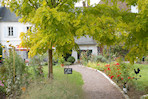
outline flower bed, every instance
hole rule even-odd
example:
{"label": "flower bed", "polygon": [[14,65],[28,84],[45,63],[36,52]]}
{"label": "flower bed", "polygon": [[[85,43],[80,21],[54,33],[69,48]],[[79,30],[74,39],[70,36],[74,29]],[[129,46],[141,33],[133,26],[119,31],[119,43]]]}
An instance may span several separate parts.
{"label": "flower bed", "polygon": [[[100,63],[88,62],[87,66],[92,68],[97,69],[102,71],[116,83],[117,83],[118,86],[122,89],[123,89],[124,92],[128,94],[131,99],[138,99],[147,92],[145,88],[144,90],[141,85],[139,84],[141,80],[141,79],[143,76],[143,72],[140,72],[144,70],[140,70],[142,67],[136,65],[132,65],[125,63],[117,63],[117,62],[109,64]],[[143,83],[141,83],[142,86]],[[140,69],[138,70],[139,67]]]}

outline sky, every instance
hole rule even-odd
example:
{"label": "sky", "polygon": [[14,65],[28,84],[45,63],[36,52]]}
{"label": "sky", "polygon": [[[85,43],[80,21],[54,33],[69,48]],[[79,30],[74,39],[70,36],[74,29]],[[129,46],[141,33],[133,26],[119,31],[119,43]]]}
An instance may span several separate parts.
{"label": "sky", "polygon": [[[131,6],[131,12],[136,13],[138,13],[137,6]],[[81,1],[77,3],[76,2],[75,7],[83,7],[83,3],[81,3],[85,0],[79,0]],[[101,0],[90,0],[90,5],[98,4],[100,1]]]}
{"label": "sky", "polygon": [[[81,1],[77,3],[76,2],[75,7],[82,7],[83,6],[82,2],[85,0],[79,0]],[[97,4],[101,1],[99,0],[90,0],[90,5],[94,5],[96,3]]]}
{"label": "sky", "polygon": [[139,13],[138,12],[137,6],[131,6],[131,12],[135,13]]}
{"label": "sky", "polygon": [[[131,6],[131,12],[136,13],[138,13],[137,6]],[[101,0],[90,0],[90,5],[98,4],[100,1]],[[76,2],[75,7],[83,7],[83,6],[82,2],[85,0],[79,0],[81,1],[77,3]],[[0,5],[1,7],[1,3]]]}

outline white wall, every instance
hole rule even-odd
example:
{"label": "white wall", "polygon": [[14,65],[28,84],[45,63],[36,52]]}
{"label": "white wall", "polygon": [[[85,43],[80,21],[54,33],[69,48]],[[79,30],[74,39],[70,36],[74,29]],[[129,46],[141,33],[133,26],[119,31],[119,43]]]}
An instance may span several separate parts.
{"label": "white wall", "polygon": [[[95,45],[83,45],[79,46],[80,50],[92,50],[92,55],[98,55],[97,46]],[[78,59],[78,55],[77,52],[73,50],[72,52],[72,56],[76,59],[76,63]]]}
{"label": "white wall", "polygon": [[[17,22],[0,22],[0,43],[5,46],[6,54],[6,55],[10,54],[8,52],[8,48],[11,48],[9,46],[10,44],[16,47],[18,47],[15,45],[19,45],[21,42],[21,41],[19,37],[21,32],[26,32],[27,30],[27,26],[32,26],[28,24],[25,24]],[[8,30],[7,32],[8,27],[13,27],[13,35],[15,36],[8,36]],[[9,43],[6,41],[11,41]],[[4,53],[3,54],[4,56]]]}
{"label": "white wall", "polygon": [[[31,26],[29,24],[25,24],[17,22],[0,22],[0,40],[2,44],[2,45],[6,45],[9,49],[8,45],[11,44],[14,46],[19,45],[21,42],[19,37],[21,32],[26,32],[27,28],[27,26]],[[5,36],[8,35],[8,31],[5,29],[8,29],[8,27],[13,27],[14,34],[13,32],[14,36],[10,37],[11,36]],[[7,41],[10,41],[8,44]]]}

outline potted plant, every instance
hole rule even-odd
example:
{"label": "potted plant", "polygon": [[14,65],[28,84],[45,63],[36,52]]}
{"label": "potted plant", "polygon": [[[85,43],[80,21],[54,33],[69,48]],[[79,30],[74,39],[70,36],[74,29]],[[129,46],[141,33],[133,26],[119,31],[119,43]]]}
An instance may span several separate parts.
{"label": "potted plant", "polygon": [[77,63],[80,64],[80,59],[78,59]]}
{"label": "potted plant", "polygon": [[64,61],[65,61],[63,57],[62,56],[59,60],[59,62],[61,65],[62,68],[64,65]]}

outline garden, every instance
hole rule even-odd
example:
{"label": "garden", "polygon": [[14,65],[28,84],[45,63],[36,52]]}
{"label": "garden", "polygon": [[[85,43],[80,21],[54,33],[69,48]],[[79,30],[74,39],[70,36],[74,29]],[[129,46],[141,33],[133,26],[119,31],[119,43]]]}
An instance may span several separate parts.
{"label": "garden", "polygon": [[[83,91],[82,89],[83,81],[80,73],[73,71],[73,74],[69,75],[64,74],[64,69],[62,64],[67,65],[73,64],[75,60],[74,59],[72,56],[68,57],[66,62],[64,58],[60,58],[57,63],[57,60],[53,61],[54,79],[55,80],[48,79],[47,74],[48,76],[48,69],[47,62],[45,61],[47,57],[47,54],[42,55],[38,55],[33,58],[30,59],[30,63],[29,66],[26,66],[26,64],[24,60],[18,55],[13,51],[10,51],[10,56],[6,58],[5,59],[1,67],[0,68],[0,99],[12,98],[13,99],[19,98],[20,99],[40,99],[51,98],[58,99],[61,97],[63,97],[65,99],[82,99],[83,97]],[[15,67],[14,65],[15,63]]]}
{"label": "garden", "polygon": [[[0,68],[0,96],[3,98],[46,98],[51,97],[49,98],[61,97],[62,94],[66,98],[79,98],[83,97],[81,90],[83,82],[80,74],[74,71],[74,75],[66,75],[62,74],[63,68],[60,68],[65,65],[69,65],[74,63],[74,58],[71,57],[67,59],[62,58],[66,53],[70,53],[72,50],[79,51],[79,45],[75,41],[75,39],[78,39],[84,36],[92,37],[94,41],[96,41],[96,45],[102,47],[104,52],[97,55],[90,55],[86,52],[81,53],[80,61],[83,65],[103,71],[111,79],[115,82],[123,89],[124,93],[129,95],[130,97],[134,99],[138,98],[143,95],[148,93],[148,87],[147,83],[148,79],[147,74],[148,67],[147,65],[148,55],[147,51],[148,49],[147,45],[148,19],[148,4],[147,0],[101,0],[105,2],[102,4],[90,5],[90,0],[83,0],[83,7],[77,8],[74,4],[80,0],[23,0],[22,2],[19,0],[1,0],[1,4],[16,14],[16,16],[20,17],[19,21],[23,24],[29,23],[31,25],[27,31],[16,34],[21,37],[15,42],[21,41],[19,46],[29,51],[28,55],[30,59],[29,66],[26,66],[25,62],[15,53],[15,49],[16,45],[11,44],[7,46],[3,45],[2,47],[4,58],[2,66]],[[133,13],[129,11],[131,6],[136,6],[134,5],[138,5],[138,13]],[[126,8],[121,9],[118,4],[120,3],[118,2],[125,3],[129,10],[125,9]],[[43,58],[45,53],[47,53],[48,61],[44,62]],[[9,38],[5,37],[4,42],[8,42]],[[9,50],[9,55],[4,54]],[[70,88],[73,82],[74,88]],[[73,92],[69,94],[69,90]],[[55,58],[55,54],[57,55]]]}
{"label": "garden", "polygon": [[[87,52],[83,52],[81,56],[81,63],[85,66],[93,68],[99,70],[103,72],[119,86],[124,92],[126,94],[132,99],[138,99],[143,95],[148,94],[148,86],[147,81],[148,83],[148,76],[147,78],[148,72],[148,57],[145,58],[145,62],[138,60],[134,63],[136,64],[131,64],[126,62],[124,57],[118,57],[120,56],[119,53],[121,54],[121,52],[115,54],[113,51],[112,52],[111,50],[109,55],[108,52],[104,52],[102,57],[102,55],[87,55]],[[112,59],[109,59],[110,58]]]}

